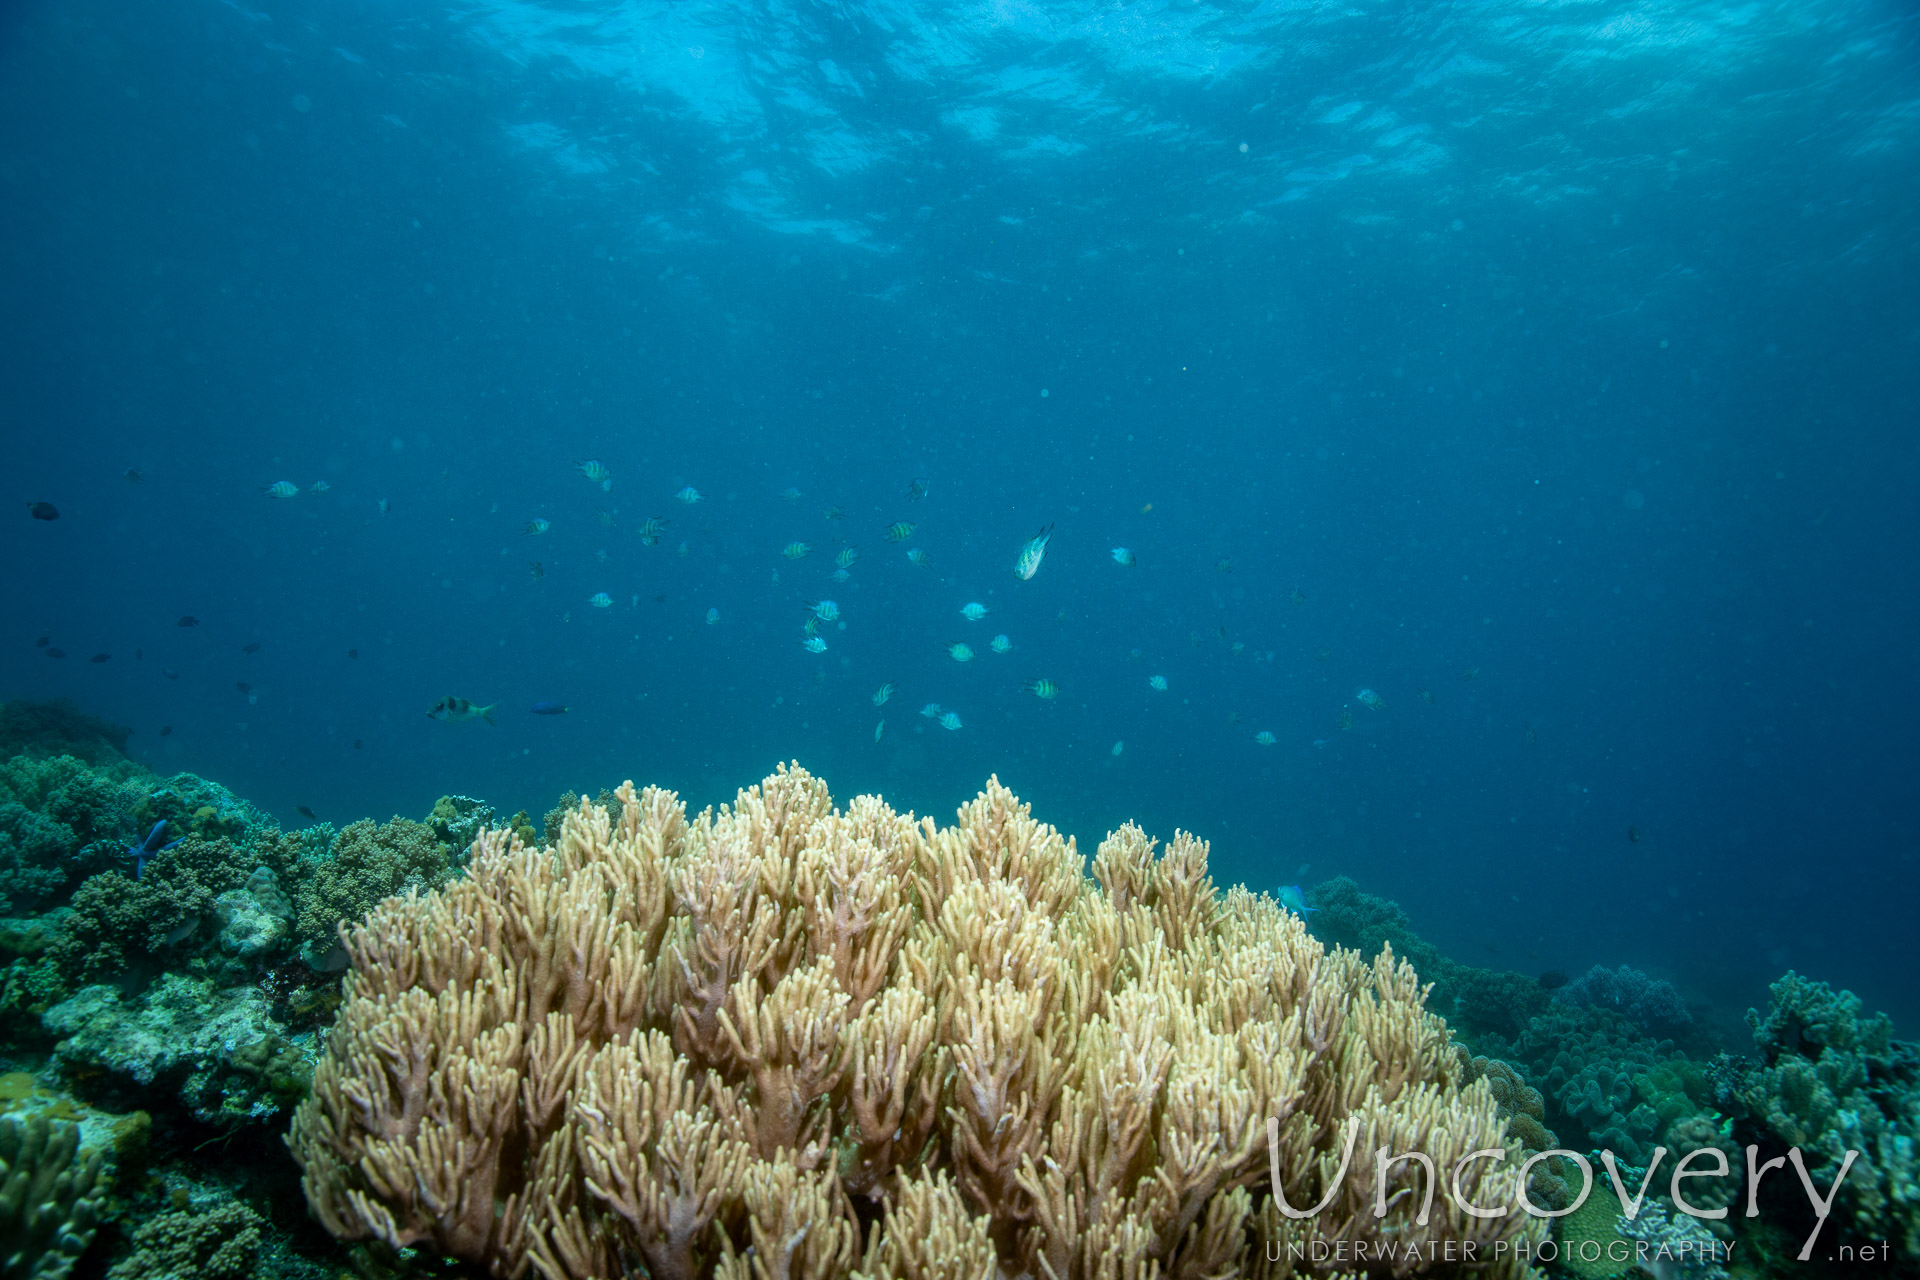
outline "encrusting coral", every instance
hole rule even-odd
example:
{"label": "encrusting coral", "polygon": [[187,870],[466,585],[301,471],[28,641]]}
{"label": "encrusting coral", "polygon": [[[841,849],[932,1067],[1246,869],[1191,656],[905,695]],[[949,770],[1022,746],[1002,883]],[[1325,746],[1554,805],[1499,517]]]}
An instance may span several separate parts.
{"label": "encrusting coral", "polygon": [[[1526,1275],[1510,1244],[1542,1238],[1535,1219],[1469,1216],[1446,1188],[1482,1207],[1514,1204],[1519,1155],[1486,1083],[1460,1084],[1461,1063],[1407,963],[1324,948],[1270,897],[1213,887],[1204,843],[1182,833],[1163,851],[1130,823],[1103,842],[1091,865],[995,781],[945,829],[861,796],[839,811],[823,785],[795,765],[691,820],[673,793],[622,786],[611,811],[582,800],[542,850],[499,830],[476,839],[466,875],[433,892],[383,901],[344,940],[352,962],[347,998],[289,1138],[314,1215],[337,1237],[430,1249],[500,1277],[827,1277],[1129,1277],[1353,1273],[1355,1245],[1398,1247],[1384,1274],[1463,1269],[1417,1262],[1409,1250],[1473,1246],[1481,1276]],[[1431,1156],[1440,1194],[1414,1159],[1375,1168],[1375,1148]],[[1291,1207],[1320,1211],[1292,1219],[1274,1202],[1271,1169]],[[1289,1244],[1340,1251],[1291,1256]],[[1492,1147],[1509,1159],[1466,1161]]]}

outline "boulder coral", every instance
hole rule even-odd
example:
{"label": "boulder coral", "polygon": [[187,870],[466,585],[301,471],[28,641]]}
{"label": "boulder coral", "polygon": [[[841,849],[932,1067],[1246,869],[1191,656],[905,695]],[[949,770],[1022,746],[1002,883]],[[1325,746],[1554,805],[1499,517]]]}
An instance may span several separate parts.
{"label": "boulder coral", "polygon": [[[1462,1085],[1460,1060],[1409,964],[1324,947],[1270,897],[1213,886],[1205,843],[1181,832],[1163,850],[1131,823],[1103,841],[1091,864],[995,780],[945,828],[863,796],[837,809],[823,784],[795,765],[691,818],[672,792],[622,785],[607,808],[581,800],[543,849],[497,830],[476,839],[466,875],[437,890],[383,901],[347,933],[347,997],[289,1138],[313,1214],[338,1238],[425,1249],[496,1277],[896,1276],[1181,1277],[1352,1273],[1354,1246],[1396,1244],[1395,1275],[1415,1270],[1412,1248],[1441,1250],[1417,1270],[1448,1275],[1445,1241],[1475,1249],[1478,1276],[1526,1276],[1512,1244],[1543,1238],[1528,1216],[1470,1217],[1448,1188],[1477,1206],[1513,1205],[1519,1153],[1485,1081]],[[1428,1154],[1442,1175],[1437,1196],[1416,1160],[1375,1166],[1379,1146]],[[1274,1176],[1288,1205],[1320,1211],[1292,1219],[1276,1204]],[[1492,1147],[1505,1161],[1461,1159]]]}

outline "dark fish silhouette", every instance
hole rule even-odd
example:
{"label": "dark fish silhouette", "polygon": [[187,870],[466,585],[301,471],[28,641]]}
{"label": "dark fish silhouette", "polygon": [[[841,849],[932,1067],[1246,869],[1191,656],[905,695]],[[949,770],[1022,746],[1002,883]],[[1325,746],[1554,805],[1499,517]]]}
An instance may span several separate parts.
{"label": "dark fish silhouette", "polygon": [[177,680],[179,677],[179,672],[171,667],[164,667],[163,670],[165,677],[171,680]]}
{"label": "dark fish silhouette", "polygon": [[95,663],[104,663],[111,660],[111,654],[103,652],[91,655],[90,662]]}
{"label": "dark fish silhouette", "polygon": [[1637,825],[1630,825],[1627,830],[1627,837],[1630,842],[1638,843],[1642,838],[1642,834]]}
{"label": "dark fish silhouette", "polygon": [[35,646],[39,648],[46,648],[50,643],[50,636],[42,635],[36,639]]}
{"label": "dark fish silhouette", "polygon": [[182,615],[177,622],[177,626],[183,628],[195,627],[199,625],[199,619],[191,615]]}
{"label": "dark fish silhouette", "polygon": [[131,483],[139,483],[143,481],[144,477],[142,473],[136,468],[129,468],[122,473],[124,479]]}
{"label": "dark fish silhouette", "polygon": [[352,648],[347,651],[347,656],[351,659],[357,659],[359,655],[357,648]]}
{"label": "dark fish silhouette", "polygon": [[43,501],[28,503],[31,517],[36,520],[53,521],[60,519],[60,514],[58,510],[53,504]]}
{"label": "dark fish silhouette", "polygon": [[541,715],[559,715],[567,713],[568,707],[564,704],[554,701],[540,701],[532,705],[529,709],[532,714]]}
{"label": "dark fish silhouette", "polygon": [[296,805],[296,812],[310,820],[317,820],[317,815],[308,806],[302,805]]}
{"label": "dark fish silhouette", "polygon": [[252,689],[250,683],[242,681],[236,683],[235,687],[242,695],[251,693]]}
{"label": "dark fish silhouette", "polygon": [[61,659],[66,656],[64,650],[56,647],[49,647],[44,650],[45,656],[51,659]]}
{"label": "dark fish silhouette", "polygon": [[172,732],[172,725],[164,725],[159,732],[160,737],[170,736]]}
{"label": "dark fish silhouette", "polygon": [[363,740],[355,739],[352,745],[354,750],[360,750],[364,748],[364,744]]}
{"label": "dark fish silhouette", "polygon": [[243,647],[243,652],[249,654],[257,652],[262,648],[261,642],[251,642]]}

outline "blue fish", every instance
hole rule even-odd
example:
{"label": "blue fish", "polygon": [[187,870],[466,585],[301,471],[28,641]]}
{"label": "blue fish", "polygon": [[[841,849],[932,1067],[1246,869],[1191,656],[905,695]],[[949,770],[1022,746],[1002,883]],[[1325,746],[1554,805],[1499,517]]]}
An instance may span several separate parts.
{"label": "blue fish", "polygon": [[1276,888],[1276,895],[1282,906],[1302,917],[1319,909],[1306,905],[1302,889],[1297,885],[1283,885]]}
{"label": "blue fish", "polygon": [[568,706],[556,701],[540,701],[532,705],[529,709],[532,714],[541,715],[560,715],[568,712]]}
{"label": "blue fish", "polygon": [[143,840],[127,849],[126,854],[134,859],[134,879],[139,879],[147,862],[154,856],[178,845],[185,837],[177,838],[169,842],[163,843],[167,821],[163,819],[158,821]]}

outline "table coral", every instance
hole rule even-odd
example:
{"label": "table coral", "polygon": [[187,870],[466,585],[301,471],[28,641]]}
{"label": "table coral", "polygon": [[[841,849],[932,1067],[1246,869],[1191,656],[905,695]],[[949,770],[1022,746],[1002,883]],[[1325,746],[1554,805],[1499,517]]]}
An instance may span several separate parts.
{"label": "table coral", "polygon": [[[645,1271],[654,1277],[899,1275],[1216,1276],[1290,1246],[1473,1241],[1485,1276],[1521,1277],[1527,1266],[1495,1242],[1540,1241],[1541,1225],[1520,1213],[1472,1219],[1444,1192],[1424,1217],[1417,1163],[1375,1171],[1370,1150],[1422,1151],[1449,1172],[1465,1153],[1492,1146],[1512,1159],[1467,1165],[1460,1190],[1481,1205],[1513,1204],[1518,1153],[1485,1082],[1461,1087],[1458,1059],[1412,968],[1388,950],[1372,961],[1321,945],[1271,898],[1212,886],[1205,844],[1182,832],[1163,851],[1131,824],[1101,843],[1088,880],[1081,855],[995,781],[944,829],[865,796],[838,810],[823,785],[796,766],[691,819],[671,793],[622,786],[610,809],[580,802],[544,850],[497,831],[477,841],[467,875],[435,892],[380,902],[350,934],[348,996],[290,1137],[313,1213],[339,1238],[427,1248],[495,1276],[574,1280]],[[1292,1205],[1327,1207],[1296,1221],[1278,1211],[1269,1173]],[[1358,1144],[1352,1169],[1337,1177],[1343,1136]],[[1347,1270],[1329,1259],[1292,1263],[1293,1272]]]}

